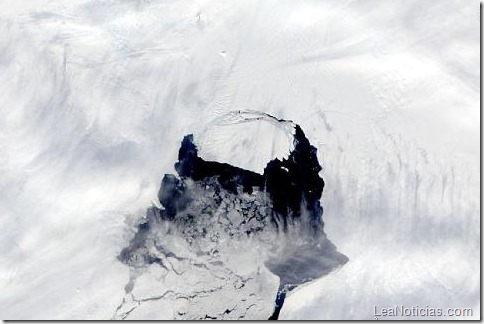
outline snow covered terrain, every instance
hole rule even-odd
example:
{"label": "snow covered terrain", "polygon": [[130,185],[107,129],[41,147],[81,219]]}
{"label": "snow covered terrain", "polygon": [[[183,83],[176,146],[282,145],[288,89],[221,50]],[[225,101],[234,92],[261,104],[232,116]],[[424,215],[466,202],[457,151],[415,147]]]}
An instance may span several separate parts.
{"label": "snow covered terrain", "polygon": [[[259,172],[268,159],[288,153],[291,143],[278,128],[257,127],[257,122],[241,129],[221,117],[237,109],[261,111],[299,124],[317,151],[326,185],[322,197],[326,235],[349,260],[341,269],[288,293],[279,319],[374,319],[374,307],[416,306],[473,308],[473,318],[480,318],[479,275],[480,254],[479,65],[479,2],[454,0],[328,1],[154,1],[144,0],[94,1],[24,0],[0,3],[0,281],[0,319],[110,319],[132,301],[124,301],[131,272],[117,257],[133,237],[133,229],[151,205],[158,206],[157,195],[163,175],[173,173],[181,138],[187,134],[198,134],[201,156]],[[185,305],[155,305],[148,301],[133,314],[133,318],[175,318]],[[162,268],[139,279],[138,297],[149,300],[152,288],[158,293],[167,287],[152,287],[150,276],[161,276]],[[278,285],[276,276],[262,270],[257,281],[271,292]],[[261,294],[259,314],[264,318],[272,312],[273,296]]]}

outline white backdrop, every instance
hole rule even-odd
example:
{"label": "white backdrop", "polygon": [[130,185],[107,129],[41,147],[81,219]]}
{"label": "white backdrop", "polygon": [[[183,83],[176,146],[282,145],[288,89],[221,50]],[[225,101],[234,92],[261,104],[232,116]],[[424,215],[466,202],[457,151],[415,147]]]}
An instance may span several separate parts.
{"label": "white backdrop", "polygon": [[[479,319],[479,229],[480,223],[479,170],[479,3],[475,1],[370,0],[360,1],[68,1],[22,1],[0,3],[0,284],[0,318],[9,319],[109,319],[122,297],[129,270],[115,259],[129,238],[127,222],[142,214],[155,198],[163,173],[172,173],[182,135],[201,131],[205,125],[231,109],[254,109],[297,122],[317,149],[326,185],[322,200],[327,237],[351,260],[337,272],[299,288],[287,298],[280,319],[373,319],[374,306],[471,307]],[[243,154],[239,164],[246,166]]]}

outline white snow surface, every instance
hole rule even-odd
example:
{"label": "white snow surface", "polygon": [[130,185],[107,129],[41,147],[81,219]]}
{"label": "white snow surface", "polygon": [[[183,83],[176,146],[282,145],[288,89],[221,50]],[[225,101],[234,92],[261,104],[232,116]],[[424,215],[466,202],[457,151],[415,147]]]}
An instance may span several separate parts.
{"label": "white snow surface", "polygon": [[[479,2],[454,0],[276,1],[100,1],[20,0],[0,3],[0,280],[0,319],[110,319],[123,297],[130,270],[115,258],[131,238],[130,225],[154,202],[163,174],[173,172],[180,142],[185,134],[208,134],[201,144],[201,153],[257,171],[267,156],[281,156],[288,150],[283,135],[259,139],[263,128],[243,134],[247,144],[240,147],[221,127],[207,131],[206,126],[232,110],[256,110],[298,123],[317,150],[326,186],[323,195],[325,230],[329,238],[350,260],[339,271],[295,289],[286,299],[280,319],[374,319],[374,307],[410,306],[473,309],[473,318],[479,318],[480,211]],[[165,318],[148,305],[141,317]],[[212,136],[224,145],[220,151],[210,145]],[[276,148],[259,152],[259,144]]]}

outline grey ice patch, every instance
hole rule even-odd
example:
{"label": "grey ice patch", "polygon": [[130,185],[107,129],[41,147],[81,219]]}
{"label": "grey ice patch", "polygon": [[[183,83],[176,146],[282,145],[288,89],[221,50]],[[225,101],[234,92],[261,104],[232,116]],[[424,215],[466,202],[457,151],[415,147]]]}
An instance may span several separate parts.
{"label": "grey ice patch", "polygon": [[286,159],[272,159],[261,174],[224,163],[206,161],[198,156],[198,149],[193,140],[193,135],[186,136],[182,142],[175,168],[179,176],[167,174],[163,178],[158,197],[163,208],[151,207],[138,225],[137,232],[129,245],[119,254],[119,259],[130,267],[130,279],[126,286],[126,295],[114,314],[113,319],[246,319],[250,320],[277,319],[287,293],[299,285],[325,275],[348,261],[327,238],[323,230],[322,209],[319,201],[325,183],[318,174],[321,169],[316,157],[316,148],[311,145],[299,126],[291,122],[279,120],[271,116],[252,114],[241,122],[269,119],[273,123],[277,123],[294,128],[294,148]]}

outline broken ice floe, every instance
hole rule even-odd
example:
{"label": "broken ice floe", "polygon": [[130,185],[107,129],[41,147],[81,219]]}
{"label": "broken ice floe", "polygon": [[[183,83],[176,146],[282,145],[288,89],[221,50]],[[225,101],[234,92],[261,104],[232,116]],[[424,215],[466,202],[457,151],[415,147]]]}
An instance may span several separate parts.
{"label": "broken ice floe", "polygon": [[[169,174],[164,176],[158,196],[162,209],[155,206],[148,209],[146,216],[140,221],[133,239],[118,258],[130,267],[131,277],[125,288],[126,295],[112,318],[121,319],[276,319],[283,304],[286,293],[301,284],[325,275],[348,261],[347,257],[339,253],[323,232],[322,209],[319,201],[325,183],[319,176],[320,167],[316,155],[316,148],[311,145],[298,125],[269,116],[260,117],[253,111],[246,121],[263,119],[292,126],[293,148],[286,158],[270,160],[262,174],[220,162],[206,161],[200,157],[192,134],[183,139],[175,167],[179,177]],[[242,122],[240,113],[230,117],[235,122]]]}

